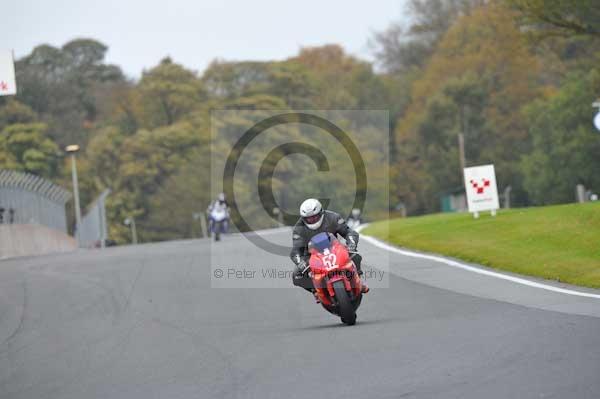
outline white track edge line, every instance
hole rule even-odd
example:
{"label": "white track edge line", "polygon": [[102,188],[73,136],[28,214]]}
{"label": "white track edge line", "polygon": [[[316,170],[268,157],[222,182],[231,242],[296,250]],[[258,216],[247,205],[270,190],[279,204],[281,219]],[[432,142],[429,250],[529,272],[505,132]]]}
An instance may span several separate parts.
{"label": "white track edge line", "polygon": [[444,258],[439,256],[423,254],[402,249],[393,246],[371,236],[361,234],[361,238],[380,248],[406,256],[430,260],[472,272],[501,279],[528,286],[569,295],[591,298],[600,299],[600,295],[567,289],[557,287],[532,281],[522,278],[516,277],[471,266],[452,260]]}

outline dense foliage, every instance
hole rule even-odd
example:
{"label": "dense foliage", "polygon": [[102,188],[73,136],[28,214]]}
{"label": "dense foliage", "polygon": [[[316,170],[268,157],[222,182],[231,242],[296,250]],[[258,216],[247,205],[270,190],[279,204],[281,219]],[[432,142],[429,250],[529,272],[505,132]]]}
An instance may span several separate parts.
{"label": "dense foliage", "polygon": [[[194,236],[199,228],[191,214],[204,210],[216,191],[210,175],[211,159],[218,159],[229,137],[226,129],[211,139],[211,112],[215,110],[348,109],[385,109],[390,111],[390,141],[372,139],[368,130],[360,133],[368,149],[364,155],[372,165],[390,161],[391,174],[390,207],[402,202],[411,214],[439,211],[441,194],[461,186],[457,135],[465,134],[467,165],[495,163],[500,190],[511,185],[514,205],[532,205],[573,201],[575,183],[600,192],[600,137],[591,124],[594,113],[591,104],[600,93],[598,13],[592,1],[510,0],[410,0],[410,24],[394,24],[371,39],[376,66],[352,56],[336,45],[302,49],[296,56],[277,62],[214,62],[200,75],[167,57],[143,73],[138,81],[127,80],[118,66],[105,64],[106,46],[92,39],[77,39],[59,48],[41,44],[16,64],[19,93],[15,98],[0,98],[0,167],[31,172],[69,185],[69,171],[61,148],[74,142],[82,146],[79,162],[83,204],[88,203],[105,187],[113,190],[108,203],[111,237],[122,243],[129,239],[123,220],[127,216],[135,216],[142,241]],[[342,183],[355,178],[352,170],[335,170],[330,181],[309,180],[315,165],[299,156],[279,163],[273,186],[279,205],[291,211],[302,196],[316,187],[334,187],[342,195],[350,196],[355,187]],[[253,217],[260,221],[260,205],[250,184],[241,197]],[[223,122],[229,126],[246,126],[248,122],[241,113]],[[299,128],[286,131],[286,141],[310,135]],[[336,159],[342,157],[332,145],[324,149]],[[376,181],[375,190],[387,191],[386,182]],[[379,156],[389,143],[391,160]]]}

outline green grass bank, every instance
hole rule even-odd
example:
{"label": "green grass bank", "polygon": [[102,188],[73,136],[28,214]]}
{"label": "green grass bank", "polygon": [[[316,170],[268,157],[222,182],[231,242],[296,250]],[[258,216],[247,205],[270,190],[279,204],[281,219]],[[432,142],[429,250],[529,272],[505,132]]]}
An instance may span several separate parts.
{"label": "green grass bank", "polygon": [[469,213],[453,214],[439,214],[377,222],[371,224],[361,232],[403,247],[446,255],[498,269],[587,287],[600,288],[600,202],[502,210],[494,218],[488,212],[475,219]]}

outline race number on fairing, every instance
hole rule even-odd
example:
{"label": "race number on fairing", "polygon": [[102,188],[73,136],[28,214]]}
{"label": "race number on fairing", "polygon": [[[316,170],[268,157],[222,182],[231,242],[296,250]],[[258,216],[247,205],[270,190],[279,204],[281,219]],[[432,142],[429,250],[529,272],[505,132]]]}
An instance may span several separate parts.
{"label": "race number on fairing", "polygon": [[324,257],[322,259],[327,271],[338,267],[337,262],[337,258],[335,254],[334,253],[330,253],[329,254],[322,256]]}

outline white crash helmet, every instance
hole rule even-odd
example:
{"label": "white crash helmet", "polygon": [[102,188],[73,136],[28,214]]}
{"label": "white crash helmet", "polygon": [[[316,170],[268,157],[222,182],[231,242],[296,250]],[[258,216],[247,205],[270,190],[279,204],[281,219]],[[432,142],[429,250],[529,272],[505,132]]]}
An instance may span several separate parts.
{"label": "white crash helmet", "polygon": [[324,212],[321,203],[317,199],[311,198],[305,200],[300,207],[300,215],[304,223],[309,229],[314,230],[318,229],[321,225],[323,221],[324,216]]}

